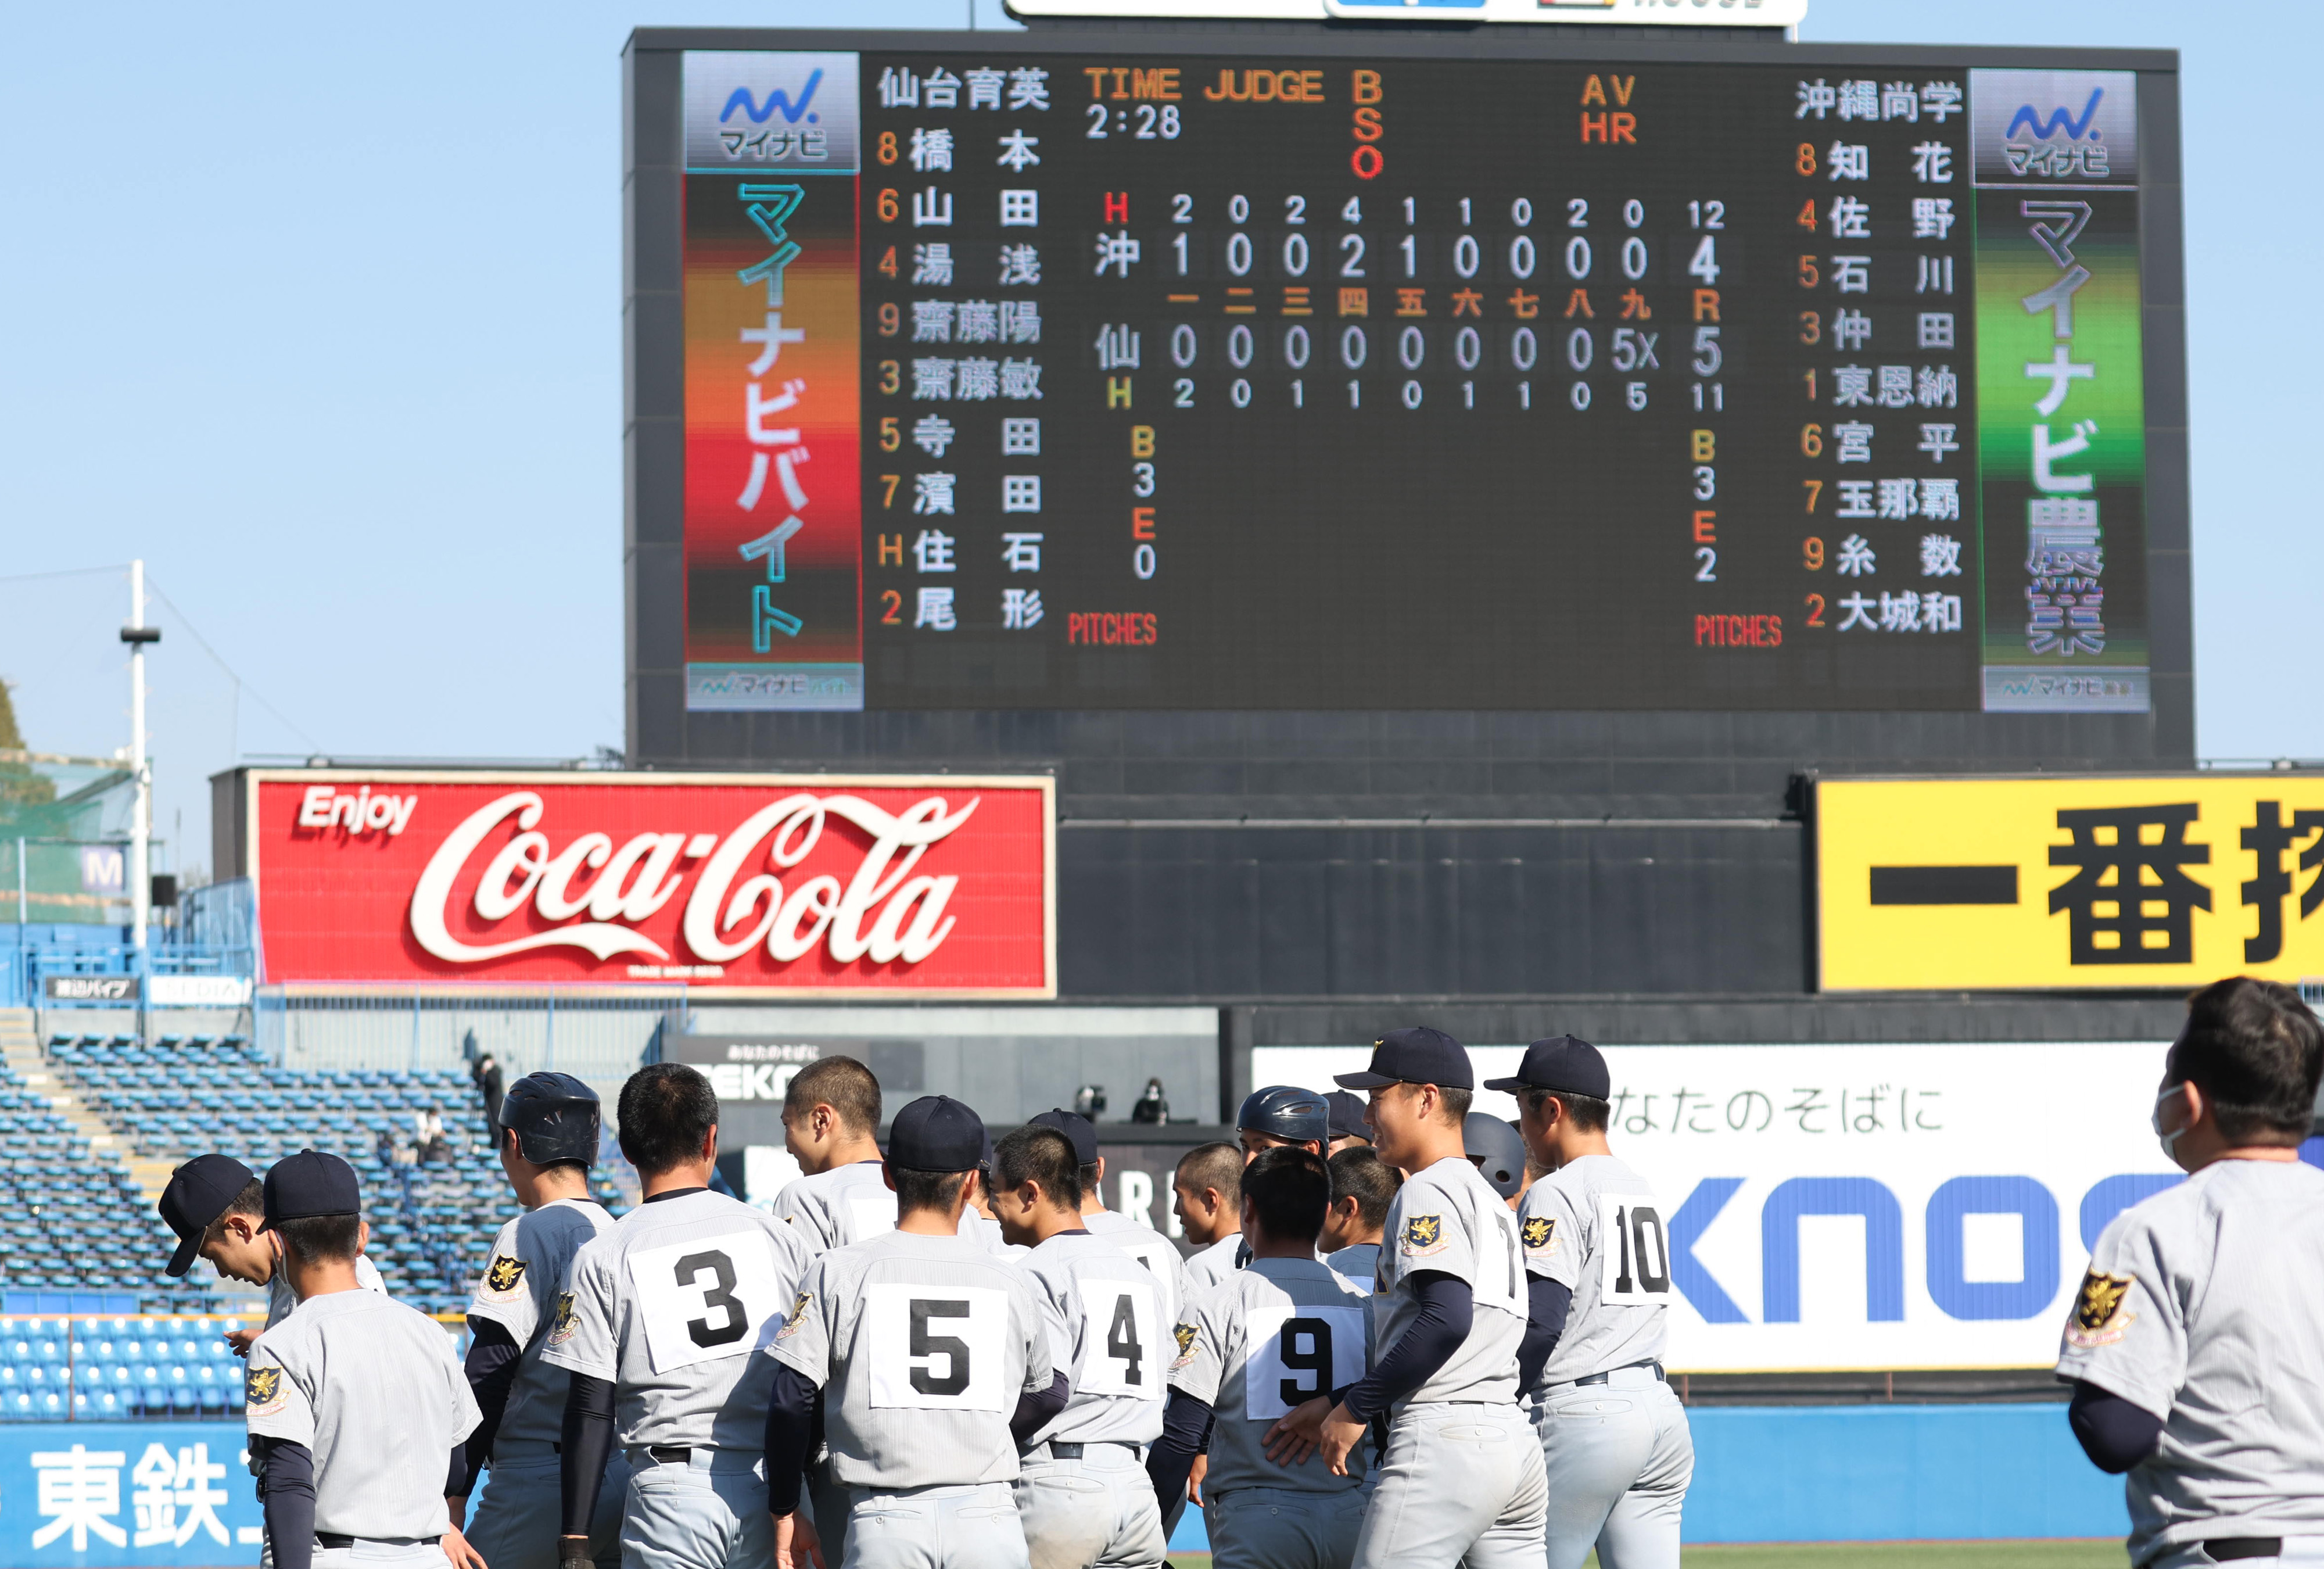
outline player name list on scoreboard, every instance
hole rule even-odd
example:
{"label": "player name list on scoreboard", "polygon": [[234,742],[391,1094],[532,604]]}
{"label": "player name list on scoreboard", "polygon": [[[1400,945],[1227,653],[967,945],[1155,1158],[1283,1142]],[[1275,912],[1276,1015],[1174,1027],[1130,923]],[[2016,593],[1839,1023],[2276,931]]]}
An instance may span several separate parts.
{"label": "player name list on scoreboard", "polygon": [[964,42],[954,50],[688,54],[684,94],[687,699],[695,708],[1331,707],[2143,710],[2147,705],[2135,78],[2124,73],[1141,53],[1119,59]]}

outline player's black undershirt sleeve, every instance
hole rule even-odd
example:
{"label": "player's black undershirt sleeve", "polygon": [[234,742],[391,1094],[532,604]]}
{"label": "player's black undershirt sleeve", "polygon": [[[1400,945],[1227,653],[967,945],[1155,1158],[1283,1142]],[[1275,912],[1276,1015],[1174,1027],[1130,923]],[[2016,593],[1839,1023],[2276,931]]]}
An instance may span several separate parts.
{"label": "player's black undershirt sleeve", "polygon": [[1207,1442],[1214,1414],[1211,1406],[1180,1389],[1169,1391],[1162,1436],[1148,1453],[1146,1467],[1156,1495],[1167,1512],[1172,1501],[1184,1499],[1194,1460]]}
{"label": "player's black undershirt sleeve", "polygon": [[1473,1324],[1473,1294],[1468,1282],[1441,1271],[1423,1270],[1407,1277],[1421,1305],[1416,1317],[1370,1373],[1350,1389],[1343,1402],[1350,1414],[1367,1423],[1397,1398],[1416,1389],[1444,1364],[1468,1336]]}
{"label": "player's black undershirt sleeve", "polygon": [[2068,1414],[2070,1427],[2088,1457],[2099,1470],[2113,1474],[2125,1473],[2157,1450],[2164,1424],[2163,1419],[2089,1382],[2075,1380]]}
{"label": "player's black undershirt sleeve", "polygon": [[1071,1391],[1068,1375],[1063,1371],[1056,1371],[1049,1387],[1044,1390],[1021,1392],[1010,1423],[1012,1438],[1021,1450],[1035,1434],[1063,1411],[1069,1399]]}
{"label": "player's black undershirt sleeve", "polygon": [[778,1362],[771,1390],[763,1440],[770,1512],[779,1517],[797,1510],[806,1468],[815,1450],[822,1392],[807,1376],[788,1364]]}
{"label": "player's black undershirt sleeve", "polygon": [[1566,1286],[1537,1276],[1528,1276],[1528,1320],[1518,1348],[1518,1391],[1531,1391],[1551,1356],[1567,1322],[1571,1306],[1571,1290]]}
{"label": "player's black undershirt sleeve", "polygon": [[250,1444],[261,1461],[258,1480],[266,1530],[272,1548],[272,1562],[280,1569],[310,1569],[315,1540],[316,1497],[312,1454],[307,1446],[278,1438],[254,1436]]}
{"label": "player's black undershirt sleeve", "polygon": [[488,1460],[523,1352],[503,1324],[492,1320],[472,1316],[467,1320],[473,1337],[463,1368],[480,1411],[480,1422],[462,1444],[454,1445],[446,1496],[466,1498],[471,1495],[478,1475]]}
{"label": "player's black undershirt sleeve", "polygon": [[612,1449],[613,1435],[614,1389],[611,1380],[572,1373],[560,1435],[560,1466],[562,1535],[582,1537],[589,1535],[598,1493]]}

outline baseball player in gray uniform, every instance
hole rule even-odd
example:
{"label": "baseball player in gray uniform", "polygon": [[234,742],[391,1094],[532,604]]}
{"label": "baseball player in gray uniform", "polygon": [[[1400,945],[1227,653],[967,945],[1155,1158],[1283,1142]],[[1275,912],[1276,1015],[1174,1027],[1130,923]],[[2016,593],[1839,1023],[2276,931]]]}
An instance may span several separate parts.
{"label": "baseball player in gray uniform", "polygon": [[823,1057],[800,1070],[788,1083],[783,1112],[787,1149],[798,1160],[804,1175],[784,1186],[772,1200],[771,1214],[801,1229],[812,1254],[857,1242],[893,1228],[897,1216],[897,1198],[882,1179],[877,1133],[881,1110],[881,1087],[868,1067],[850,1057]]}
{"label": "baseball player in gray uniform", "polygon": [[[882,1110],[881,1085],[869,1068],[853,1057],[838,1056],[818,1059],[796,1074],[788,1084],[783,1112],[787,1149],[798,1160],[804,1174],[776,1194],[769,1211],[798,1229],[811,1257],[886,1232],[897,1223],[897,1197],[884,1180],[876,1133]],[[834,1566],[844,1558],[847,1500],[830,1480],[820,1453],[807,1473],[811,1514],[823,1533],[822,1548]]]}
{"label": "baseball player in gray uniform", "polygon": [[[811,1269],[798,1306],[770,1350],[777,1364],[764,1445],[779,1552],[798,1558],[793,1543],[800,1480],[819,1415],[828,1435],[830,1477],[847,1506],[848,1569],[1028,1569],[1028,1546],[1010,1486],[1019,1473],[1018,1445],[1065,1407],[1068,1380],[1054,1368],[1049,1333],[1026,1272],[956,1233],[984,1145],[982,1122],[963,1103],[937,1095],[905,1106],[890,1129],[886,1175],[899,1199],[899,1224],[890,1232],[827,1253]],[[826,1555],[835,1518],[817,1506]]]}
{"label": "baseball player in gray uniform", "polygon": [[[614,1222],[588,1194],[588,1177],[601,1141],[600,1098],[587,1084],[567,1075],[545,1071],[523,1077],[506,1090],[499,1112],[500,1162],[524,1213],[499,1232],[466,1314],[472,1338],[464,1370],[482,1416],[466,1445],[466,1475],[456,1474],[446,1502],[470,1545],[493,1569],[555,1569],[562,1509],[558,1448],[569,1376],[543,1365],[542,1357],[579,1248],[613,1228]],[[619,1565],[621,1511],[628,1479],[627,1463],[616,1456],[598,1496],[588,1546],[598,1569]],[[489,1478],[470,1520],[467,1502],[479,1472],[489,1464]]]}
{"label": "baseball player in gray uniform", "polygon": [[1182,1492],[1196,1455],[1209,1444],[1204,1511],[1217,1569],[1342,1569],[1351,1558],[1364,1510],[1357,1492],[1365,1468],[1359,1454],[1337,1474],[1313,1453],[1297,1464],[1280,1465],[1267,1455],[1263,1438],[1273,1423],[1307,1398],[1346,1390],[1370,1370],[1373,1323],[1363,1289],[1317,1261],[1313,1249],[1331,1191],[1325,1163],[1305,1148],[1277,1148],[1257,1155],[1243,1175],[1241,1220],[1253,1258],[1229,1280],[1197,1299],[1176,1329],[1165,1431],[1148,1464],[1158,1497]]}
{"label": "baseball player in gray uniform", "polygon": [[1372,1371],[1338,1399],[1328,1393],[1305,1401],[1269,1428],[1267,1451],[1278,1462],[1296,1463],[1318,1445],[1329,1468],[1341,1472],[1367,1424],[1384,1408],[1391,1413],[1388,1443],[1352,1561],[1360,1569],[1540,1569],[1546,1501],[1540,1452],[1516,1403],[1519,1344],[1528,1333],[1528,1303],[1515,1217],[1465,1157],[1462,1125],[1475,1082],[1465,1049],[1449,1035],[1425,1027],[1392,1031],[1377,1041],[1368,1071],[1337,1077],[1342,1086],[1366,1089],[1379,1157],[1409,1174],[1392,1205],[1379,1270],[1382,1350]]}
{"label": "baseball player in gray uniform", "polygon": [[1327,1164],[1331,1180],[1331,1198],[1319,1241],[1325,1264],[1370,1292],[1375,1284],[1388,1214],[1402,1181],[1401,1174],[1380,1160],[1368,1143],[1348,1147],[1333,1154]]}
{"label": "baseball player in gray uniform", "polygon": [[1029,1124],[1052,1127],[1064,1133],[1074,1146],[1083,1193],[1082,1214],[1084,1226],[1093,1234],[1102,1236],[1148,1269],[1162,1288],[1162,1311],[1167,1321],[1175,1323],[1185,1294],[1184,1260],[1176,1245],[1161,1233],[1123,1214],[1104,1208],[1102,1186],[1108,1168],[1098,1151],[1094,1127],[1087,1118],[1060,1107],[1032,1117]]}
{"label": "baseball player in gray uniform", "polygon": [[2190,1177],[2116,1215],[2101,1232],[2064,1332],[2057,1376],[2074,1384],[2069,1423],[2092,1460],[2108,1472],[2126,1472],[2130,1560],[2141,1569],[2182,1569],[2232,1561],[2241,1569],[2324,1561],[2324,1322],[2315,1300],[2324,1272],[2324,1173],[2299,1160],[2324,1067],[2324,1029],[2290,986],[2242,977],[2216,983],[2192,998],[2187,1021],[2169,1053],[2153,1120],[2165,1154]]}
{"label": "baseball player in gray uniform", "polygon": [[300,1299],[296,1309],[254,1344],[246,1374],[246,1411],[252,1464],[264,1507],[268,1543],[275,1569],[351,1569],[355,1565],[435,1566],[474,1560],[448,1517],[438,1470],[464,1463],[465,1441],[480,1415],[445,1333],[427,1316],[356,1284],[354,1265],[362,1232],[360,1188],[355,1172],[341,1158],[308,1149],[277,1161],[265,1178],[263,1225],[280,1237],[281,1267]]}
{"label": "baseball player in gray uniform", "polygon": [[1580,1569],[1594,1545],[1603,1569],[1679,1569],[1681,1514],[1694,1464],[1690,1426],[1660,1365],[1672,1290],[1665,1221],[1648,1184],[1610,1153],[1606,1134],[1611,1079],[1602,1056],[1590,1043],[1563,1036],[1530,1044],[1514,1077],[1487,1081],[1487,1087],[1512,1092],[1519,1098],[1521,1129],[1532,1157],[1549,1171],[1526,1192],[1518,1222],[1536,1315],[1552,1331],[1528,1338],[1519,1371],[1548,1476],[1547,1569]]}
{"label": "baseball player in gray uniform", "polygon": [[1014,1488],[1033,1569],[1148,1569],[1163,1561],[1167,1547],[1155,1494],[1142,1464],[1144,1453],[1161,1435],[1170,1326],[1160,1315],[1161,1289],[1147,1269],[1081,1225],[1078,1164],[1070,1140],[1054,1128],[1028,1125],[1008,1135],[995,1147],[993,1208],[1008,1241],[1032,1248],[1020,1264],[1047,1323],[1055,1363],[1070,1377],[1071,1395],[1063,1411],[1030,1436]]}
{"label": "baseball player in gray uniform", "polygon": [[[761,1459],[773,1360],[752,1354],[772,1342],[811,1262],[797,1229],[749,1204],[708,1189],[716,1158],[718,1103],[706,1078],[685,1064],[659,1063],[641,1069],[624,1084],[618,1107],[621,1149],[640,1173],[644,1201],[605,1234],[579,1250],[541,1360],[571,1375],[560,1436],[562,1491],[560,1563],[587,1563],[600,1481],[616,1435],[632,1466],[621,1534],[624,1569],[706,1569],[732,1564],[767,1565],[774,1545]],[[809,1528],[801,1550],[816,1546]]]}
{"label": "baseball player in gray uniform", "polygon": [[1194,1148],[1181,1158],[1174,1174],[1173,1189],[1183,1232],[1199,1250],[1185,1260],[1185,1285],[1189,1297],[1231,1276],[1243,1244],[1240,1232],[1240,1182],[1245,1158],[1238,1146],[1213,1142]]}
{"label": "baseball player in gray uniform", "polygon": [[[268,1288],[268,1328],[286,1318],[298,1304],[271,1236],[263,1226],[263,1186],[244,1163],[218,1153],[194,1157],[174,1170],[158,1204],[159,1212],[179,1239],[179,1245],[164,1271],[172,1278],[183,1278],[197,1256],[210,1261],[220,1279],[232,1278]],[[384,1283],[375,1266],[359,1251],[354,1260],[359,1288],[384,1293]],[[224,1337],[238,1356],[245,1356],[260,1331],[232,1330]],[[361,1239],[367,1244],[367,1227]]]}

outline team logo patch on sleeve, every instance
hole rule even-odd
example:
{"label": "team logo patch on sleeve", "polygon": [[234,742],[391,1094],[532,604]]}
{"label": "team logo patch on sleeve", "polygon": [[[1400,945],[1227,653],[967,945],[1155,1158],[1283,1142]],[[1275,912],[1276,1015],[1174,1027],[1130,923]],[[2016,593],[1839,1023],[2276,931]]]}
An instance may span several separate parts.
{"label": "team logo patch on sleeve", "polygon": [[484,1294],[488,1297],[503,1299],[518,1294],[521,1287],[527,1266],[526,1260],[497,1255],[490,1262],[484,1277]]}
{"label": "team logo patch on sleeve", "polygon": [[551,1346],[562,1345],[570,1340],[577,1330],[577,1315],[576,1311],[574,1293],[569,1291],[558,1294],[551,1329],[547,1343]]}
{"label": "team logo patch on sleeve", "polygon": [[1420,1257],[1431,1255],[1442,1250],[1446,1245],[1443,1216],[1432,1214],[1412,1217],[1406,1220],[1401,1237],[1401,1251],[1406,1256]]}
{"label": "team logo patch on sleeve", "polygon": [[795,1302],[777,1336],[779,1340],[789,1338],[804,1325],[806,1314],[813,1300],[810,1293],[803,1291],[798,1293]]}
{"label": "team logo patch on sleeve", "polygon": [[1554,1223],[1551,1217],[1536,1216],[1523,1220],[1520,1229],[1522,1244],[1528,1253],[1549,1255],[1555,1252]]}
{"label": "team logo patch on sleeve", "polygon": [[2066,1332],[2066,1340],[2076,1347],[2087,1349],[2120,1342],[2137,1315],[2125,1310],[2125,1302],[2134,1278],[2091,1269],[2087,1273],[2079,1291],[2072,1320]]}
{"label": "team logo patch on sleeve", "polygon": [[279,1366],[250,1367],[246,1376],[246,1405],[250,1416],[265,1416],[280,1411],[283,1405],[281,1388],[281,1370]]}
{"label": "team logo patch on sleeve", "polygon": [[1194,1358],[1194,1343],[1198,1331],[1195,1324],[1179,1322],[1173,1329],[1178,1354],[1171,1365],[1173,1371],[1189,1365]]}

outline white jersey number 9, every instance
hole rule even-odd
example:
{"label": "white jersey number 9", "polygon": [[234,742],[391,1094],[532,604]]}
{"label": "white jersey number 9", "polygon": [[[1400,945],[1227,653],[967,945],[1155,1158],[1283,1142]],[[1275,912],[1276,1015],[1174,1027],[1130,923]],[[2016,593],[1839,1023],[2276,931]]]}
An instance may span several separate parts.
{"label": "white jersey number 9", "polygon": [[1085,1351],[1076,1392],[1144,1399],[1161,1399],[1165,1395],[1159,1349],[1165,1339],[1158,1321],[1157,1288],[1150,1283],[1084,1278],[1078,1281],[1084,1311]]}
{"label": "white jersey number 9", "polygon": [[1245,1419],[1277,1419],[1305,1400],[1360,1380],[1366,1371],[1365,1307],[1333,1305],[1251,1308],[1248,1319],[1248,1348],[1244,1371]]}
{"label": "white jersey number 9", "polygon": [[771,1320],[788,1306],[766,1237],[744,1232],[642,1251],[630,1256],[631,1280],[655,1371],[664,1373],[700,1361],[748,1353],[758,1347]]}
{"label": "white jersey number 9", "polygon": [[1007,1293],[995,1288],[886,1283],[866,1286],[862,1356],[868,1361],[872,1407],[1001,1412],[1005,1393],[1013,1403],[1013,1391],[1005,1389],[1004,1353],[1008,1315]]}
{"label": "white jersey number 9", "polygon": [[1665,1302],[1671,1288],[1668,1247],[1664,1223],[1651,1197],[1600,1194],[1597,1246],[1601,1269],[1600,1296],[1601,1302],[1637,1305]]}

